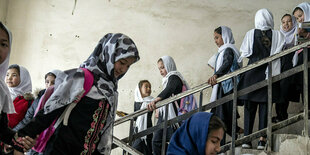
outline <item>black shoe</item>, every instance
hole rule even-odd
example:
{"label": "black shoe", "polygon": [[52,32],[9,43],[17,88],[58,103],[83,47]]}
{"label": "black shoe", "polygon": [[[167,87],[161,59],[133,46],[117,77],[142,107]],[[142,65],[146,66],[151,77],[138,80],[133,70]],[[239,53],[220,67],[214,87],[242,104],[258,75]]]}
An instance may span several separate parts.
{"label": "black shoe", "polygon": [[257,150],[264,150],[265,148],[266,142],[262,140],[261,139],[258,143]]}
{"label": "black shoe", "polygon": [[281,121],[278,117],[272,117],[272,123],[277,123]]}

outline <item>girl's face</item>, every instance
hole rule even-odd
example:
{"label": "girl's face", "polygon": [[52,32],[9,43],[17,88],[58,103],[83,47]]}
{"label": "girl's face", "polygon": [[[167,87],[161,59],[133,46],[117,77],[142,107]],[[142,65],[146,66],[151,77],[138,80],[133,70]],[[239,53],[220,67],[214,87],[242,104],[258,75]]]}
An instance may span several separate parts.
{"label": "girl's face", "polygon": [[282,27],[285,32],[287,32],[291,30],[293,26],[292,20],[290,16],[286,16],[284,17],[283,17],[281,21],[282,23]]}
{"label": "girl's face", "polygon": [[121,75],[125,74],[128,70],[131,65],[136,61],[136,58],[134,57],[129,57],[127,58],[121,59],[115,62],[114,65],[114,77],[117,78]]}
{"label": "girl's face", "polygon": [[219,151],[220,153],[221,148],[220,147],[220,143],[224,135],[224,131],[223,128],[219,128],[221,129],[214,130],[209,133],[205,148],[205,155],[216,155]]}
{"label": "girl's face", "polygon": [[0,28],[0,64],[2,64],[5,60],[9,52],[9,41],[8,34],[4,30]]}
{"label": "girl's face", "polygon": [[163,61],[159,61],[157,65],[158,65],[158,68],[160,73],[164,78],[167,74],[167,72],[164,66]]}
{"label": "girl's face", "polygon": [[13,68],[12,69],[8,69],[6,76],[6,79],[5,80],[8,87],[15,87],[19,85],[20,81],[20,76],[17,69]]}
{"label": "girl's face", "polygon": [[51,75],[48,75],[45,80],[45,83],[46,89],[49,87],[54,85],[55,83],[55,77]]}
{"label": "girl's face", "polygon": [[299,10],[295,11],[294,15],[296,19],[299,23],[302,23],[304,20],[304,15],[303,11],[298,9]]}
{"label": "girl's face", "polygon": [[147,97],[151,95],[151,84],[149,82],[145,82],[142,84],[142,88],[141,86],[140,90],[142,98]]}
{"label": "girl's face", "polygon": [[214,33],[214,38],[215,44],[219,47],[223,45],[224,43],[222,37],[223,36],[215,32]]}

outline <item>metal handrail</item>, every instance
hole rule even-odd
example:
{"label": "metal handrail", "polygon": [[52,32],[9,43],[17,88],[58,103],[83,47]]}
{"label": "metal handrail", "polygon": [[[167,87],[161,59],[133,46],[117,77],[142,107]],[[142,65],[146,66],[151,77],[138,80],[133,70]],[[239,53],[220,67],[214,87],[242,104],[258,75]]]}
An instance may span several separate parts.
{"label": "metal handrail", "polygon": [[[255,68],[264,64],[280,58],[297,50],[308,46],[310,45],[310,41],[309,41],[299,45],[295,46],[291,48],[276,54],[261,60],[254,63],[241,68],[235,71],[218,78],[216,83],[219,83],[226,80]],[[182,98],[201,91],[210,87],[212,86],[207,83],[203,83],[203,84],[197,86],[191,89],[174,96],[156,103],[156,108],[158,108],[166,105],[170,103],[178,100]],[[117,119],[114,123],[115,126],[120,124],[124,122],[149,112],[147,109],[142,109],[121,118]]]}

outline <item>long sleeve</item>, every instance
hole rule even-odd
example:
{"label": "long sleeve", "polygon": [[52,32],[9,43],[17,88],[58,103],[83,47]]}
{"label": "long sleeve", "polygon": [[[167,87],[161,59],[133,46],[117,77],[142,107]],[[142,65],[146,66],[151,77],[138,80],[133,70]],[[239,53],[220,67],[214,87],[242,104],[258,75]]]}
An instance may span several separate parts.
{"label": "long sleeve", "polygon": [[219,77],[224,75],[228,73],[233,63],[234,57],[234,53],[232,49],[230,48],[226,48],[224,52],[225,52],[223,56],[223,62],[221,66],[215,74],[216,75]]}
{"label": "long sleeve", "polygon": [[15,131],[17,131],[24,127],[31,121],[33,117],[39,101],[40,99],[41,98],[36,98],[33,103],[28,109],[26,114],[23,120],[18,123],[13,129]]}
{"label": "long sleeve", "polygon": [[182,88],[183,84],[181,80],[178,76],[174,75],[171,75],[168,80],[168,82],[166,88],[157,96],[159,97],[163,100],[172,96],[173,93],[175,95],[178,94],[182,92]]}
{"label": "long sleeve", "polygon": [[64,107],[57,109],[47,114],[44,114],[44,109],[41,109],[33,119],[22,129],[17,132],[20,133],[24,135],[27,135],[33,138],[34,138],[52,124],[53,121],[60,116],[67,106],[64,106]]}

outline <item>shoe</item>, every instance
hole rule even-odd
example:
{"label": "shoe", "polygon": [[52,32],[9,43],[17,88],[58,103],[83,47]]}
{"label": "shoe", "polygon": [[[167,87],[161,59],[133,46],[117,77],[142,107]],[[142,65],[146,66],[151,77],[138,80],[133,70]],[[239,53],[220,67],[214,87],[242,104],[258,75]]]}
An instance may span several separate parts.
{"label": "shoe", "polygon": [[248,143],[249,144],[242,144],[242,149],[251,149],[252,147],[252,145]]}
{"label": "shoe", "polygon": [[266,142],[262,140],[261,139],[258,143],[257,150],[264,150],[265,148]]}
{"label": "shoe", "polygon": [[272,117],[272,123],[277,123],[281,121],[278,117]]}

